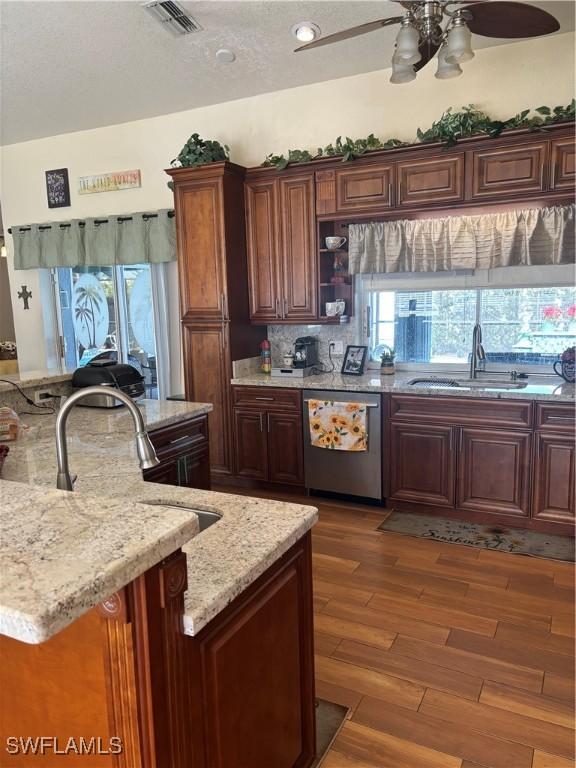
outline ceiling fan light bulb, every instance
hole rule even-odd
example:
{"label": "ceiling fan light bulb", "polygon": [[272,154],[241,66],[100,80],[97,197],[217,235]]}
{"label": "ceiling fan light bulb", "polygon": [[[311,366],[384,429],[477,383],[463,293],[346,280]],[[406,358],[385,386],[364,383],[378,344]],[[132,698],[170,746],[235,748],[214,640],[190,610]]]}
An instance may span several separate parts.
{"label": "ceiling fan light bulb", "polygon": [[448,61],[446,56],[447,52],[447,46],[445,43],[438,53],[438,66],[435,75],[436,79],[450,79],[458,76],[462,74],[462,70],[458,64]]}
{"label": "ceiling fan light bulb", "polygon": [[292,33],[300,42],[305,43],[311,42],[320,36],[321,31],[318,25],[312,22],[299,22],[291,28]]}
{"label": "ceiling fan light bulb", "polygon": [[394,61],[393,58],[392,74],[389,81],[394,84],[401,84],[413,81],[416,77],[416,73],[412,64],[407,64],[400,61]]}
{"label": "ceiling fan light bulb", "polygon": [[396,41],[396,48],[395,55],[399,61],[408,64],[415,64],[422,58],[418,48],[420,40],[420,36],[418,30],[410,23],[403,23],[398,33]]}
{"label": "ceiling fan light bulb", "polygon": [[467,61],[475,57],[471,47],[471,32],[464,22],[453,27],[448,34],[446,44],[447,50],[445,56],[447,61],[452,64],[459,64]]}

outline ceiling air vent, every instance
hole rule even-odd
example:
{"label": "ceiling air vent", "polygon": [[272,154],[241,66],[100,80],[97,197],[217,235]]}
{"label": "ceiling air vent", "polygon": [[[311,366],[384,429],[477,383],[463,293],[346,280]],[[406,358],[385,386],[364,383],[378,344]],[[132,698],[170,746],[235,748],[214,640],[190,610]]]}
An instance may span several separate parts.
{"label": "ceiling air vent", "polygon": [[185,35],[200,31],[202,28],[181,5],[173,0],[154,0],[143,5],[147,11],[161,22],[164,27],[174,35]]}

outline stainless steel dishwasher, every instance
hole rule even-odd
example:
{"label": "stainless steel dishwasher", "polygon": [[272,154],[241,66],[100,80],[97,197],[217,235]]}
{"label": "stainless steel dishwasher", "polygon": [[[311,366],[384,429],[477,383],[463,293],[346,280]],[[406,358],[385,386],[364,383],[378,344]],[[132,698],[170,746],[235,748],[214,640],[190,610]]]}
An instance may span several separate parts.
{"label": "stainless steel dishwasher", "polygon": [[[382,418],[381,395],[372,393],[313,390],[303,390],[303,428],[304,450],[305,485],[308,489],[360,496],[380,500],[382,496]],[[308,403],[310,399],[315,400],[342,402],[358,402],[367,404],[367,423],[368,449],[364,451],[354,452],[321,448],[311,445],[308,412]]]}

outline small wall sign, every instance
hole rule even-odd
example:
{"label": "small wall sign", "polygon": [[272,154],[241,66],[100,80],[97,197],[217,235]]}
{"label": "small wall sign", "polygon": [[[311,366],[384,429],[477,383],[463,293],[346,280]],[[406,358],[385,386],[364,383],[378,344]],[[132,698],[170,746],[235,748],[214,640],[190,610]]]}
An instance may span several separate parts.
{"label": "small wall sign", "polygon": [[21,291],[18,292],[18,298],[23,300],[23,305],[24,310],[29,310],[29,299],[32,298],[32,292],[28,291],[28,287],[25,285],[21,285]]}
{"label": "small wall sign", "polygon": [[78,192],[80,195],[121,190],[141,187],[141,174],[139,169],[119,172],[115,172],[79,177],[78,182]]}
{"label": "small wall sign", "polygon": [[47,193],[48,207],[53,208],[69,207],[71,205],[70,200],[70,195],[68,169],[62,168],[63,169],[50,170],[45,172]]}

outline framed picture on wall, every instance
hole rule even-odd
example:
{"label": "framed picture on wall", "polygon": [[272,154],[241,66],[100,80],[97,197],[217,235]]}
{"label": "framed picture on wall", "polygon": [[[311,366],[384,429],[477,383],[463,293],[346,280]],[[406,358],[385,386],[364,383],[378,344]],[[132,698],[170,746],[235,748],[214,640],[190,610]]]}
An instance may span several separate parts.
{"label": "framed picture on wall", "polygon": [[71,205],[69,184],[68,169],[63,168],[61,169],[50,170],[45,172],[46,177],[47,199],[49,208],[57,208],[68,207]]}
{"label": "framed picture on wall", "polygon": [[348,345],[346,351],[342,368],[341,373],[347,375],[363,375],[365,364],[367,353],[367,346]]}

